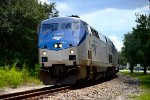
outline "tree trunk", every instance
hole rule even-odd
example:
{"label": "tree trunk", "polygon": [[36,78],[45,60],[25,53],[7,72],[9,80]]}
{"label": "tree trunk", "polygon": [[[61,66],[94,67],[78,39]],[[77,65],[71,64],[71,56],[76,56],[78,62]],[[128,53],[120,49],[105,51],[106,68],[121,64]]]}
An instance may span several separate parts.
{"label": "tree trunk", "polygon": [[133,71],[134,67],[132,63],[130,66],[130,73],[133,74]]}
{"label": "tree trunk", "polygon": [[147,74],[147,68],[148,67],[144,66],[144,74]]}

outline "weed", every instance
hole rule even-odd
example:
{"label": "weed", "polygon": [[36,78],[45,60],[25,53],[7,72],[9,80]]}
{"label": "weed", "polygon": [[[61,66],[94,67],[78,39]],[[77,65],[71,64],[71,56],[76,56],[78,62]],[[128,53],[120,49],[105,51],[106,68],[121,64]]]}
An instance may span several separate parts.
{"label": "weed", "polygon": [[17,63],[15,63],[11,66],[9,66],[5,65],[4,67],[0,67],[0,88],[6,87],[10,86],[8,87],[13,87],[15,88],[20,85],[32,83],[33,84],[43,84],[38,80],[38,76],[35,75],[38,75],[38,69],[39,71],[38,66],[34,68],[38,68],[34,71],[33,69],[34,74],[33,75],[35,76],[31,76],[31,71],[30,73],[27,69],[27,67],[24,63],[22,66],[23,66],[22,69],[18,69],[16,66]]}
{"label": "weed", "polygon": [[140,95],[138,99],[139,100],[150,100],[150,95],[149,97],[150,93],[149,91],[149,93],[145,93]]}

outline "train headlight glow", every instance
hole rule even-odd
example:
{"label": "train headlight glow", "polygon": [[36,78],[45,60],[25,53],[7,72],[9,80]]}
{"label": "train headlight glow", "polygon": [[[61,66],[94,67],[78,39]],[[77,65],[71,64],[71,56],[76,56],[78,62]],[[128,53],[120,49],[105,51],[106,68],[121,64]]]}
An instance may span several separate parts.
{"label": "train headlight glow", "polygon": [[42,54],[45,55],[48,53],[45,51],[43,51]]}
{"label": "train headlight glow", "polygon": [[59,46],[61,49],[63,45],[61,44],[59,44]]}
{"label": "train headlight glow", "polygon": [[57,48],[58,46],[58,44],[54,44],[54,48]]}
{"label": "train headlight glow", "polygon": [[72,50],[71,48],[70,53],[73,54],[74,52],[73,48]]}

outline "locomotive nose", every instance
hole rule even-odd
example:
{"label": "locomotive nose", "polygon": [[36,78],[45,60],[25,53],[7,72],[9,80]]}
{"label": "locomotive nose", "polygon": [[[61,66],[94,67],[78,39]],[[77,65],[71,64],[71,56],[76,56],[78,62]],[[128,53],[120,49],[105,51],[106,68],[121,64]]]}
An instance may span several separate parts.
{"label": "locomotive nose", "polygon": [[51,50],[51,51],[47,49],[41,49],[40,52],[41,57],[40,59],[41,63],[44,63],[44,66],[50,67],[51,66],[54,64],[65,64],[67,66],[71,66],[75,64],[73,63],[75,60],[78,65],[77,59],[78,59],[77,51],[77,47],[72,47],[64,49],[63,49],[60,48],[62,45],[62,48],[64,47],[64,44],[55,43],[55,44],[52,45],[58,44],[57,45],[57,46],[54,47],[58,47],[54,49],[56,50]]}

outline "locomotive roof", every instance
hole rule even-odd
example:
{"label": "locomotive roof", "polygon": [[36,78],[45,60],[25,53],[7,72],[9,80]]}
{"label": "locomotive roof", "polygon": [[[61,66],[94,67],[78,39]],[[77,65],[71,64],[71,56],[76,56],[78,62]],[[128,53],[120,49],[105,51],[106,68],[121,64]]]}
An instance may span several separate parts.
{"label": "locomotive roof", "polygon": [[54,18],[50,18],[42,21],[42,23],[49,22],[47,21],[53,20],[66,19],[73,20],[84,21],[79,18],[75,17],[52,17]]}

